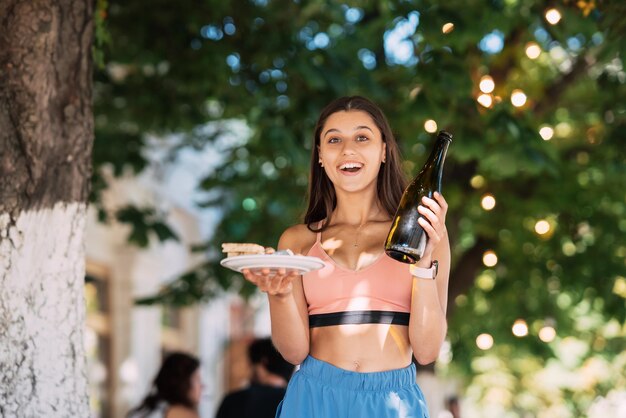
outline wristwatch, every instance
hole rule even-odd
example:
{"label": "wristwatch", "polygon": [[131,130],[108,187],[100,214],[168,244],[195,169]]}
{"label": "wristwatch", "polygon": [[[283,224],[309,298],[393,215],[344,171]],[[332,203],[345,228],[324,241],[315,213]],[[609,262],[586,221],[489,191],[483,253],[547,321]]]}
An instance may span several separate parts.
{"label": "wristwatch", "polygon": [[438,261],[434,259],[430,267],[431,268],[421,268],[414,265],[410,265],[410,272],[413,276],[417,278],[431,280],[435,280],[438,272]]}

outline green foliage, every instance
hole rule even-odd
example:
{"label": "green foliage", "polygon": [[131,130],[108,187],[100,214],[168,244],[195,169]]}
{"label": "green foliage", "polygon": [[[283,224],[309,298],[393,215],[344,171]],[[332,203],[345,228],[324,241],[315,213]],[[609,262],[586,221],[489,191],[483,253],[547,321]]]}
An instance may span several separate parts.
{"label": "green foliage", "polygon": [[[110,165],[118,175],[128,168],[138,172],[146,165],[141,150],[147,133],[187,132],[187,146],[217,145],[222,135],[205,135],[194,127],[227,119],[243,121],[252,131],[245,143],[225,148],[223,165],[198,185],[212,196],[199,205],[222,208],[224,217],[207,249],[210,262],[187,274],[144,303],[185,304],[209,299],[222,289],[234,289],[248,296],[255,289],[238,275],[219,267],[219,243],[226,241],[256,242],[274,246],[285,227],[300,221],[305,202],[312,129],[321,107],[340,95],[365,94],[384,108],[402,147],[407,174],[414,174],[425,160],[433,139],[423,128],[428,118],[455,135],[445,170],[444,194],[450,205],[447,222],[453,247],[449,336],[456,370],[475,378],[473,387],[483,387],[476,360],[496,354],[507,368],[495,366],[510,379],[519,379],[516,358],[525,358],[539,369],[560,356],[560,343],[570,336],[594,349],[586,358],[612,359],[624,348],[626,312],[626,181],[625,98],[623,2],[510,0],[494,1],[406,1],[348,2],[355,10],[338,1],[159,1],[147,3],[110,1],[107,22],[112,41],[105,47],[107,66],[96,73],[96,122],[95,169]],[[418,25],[402,39],[412,58],[403,61],[385,49],[385,36],[395,28],[415,24],[415,11],[419,12]],[[149,228],[168,238],[163,226],[144,221],[145,210],[133,210],[120,218],[140,226],[133,239],[145,245]],[[493,106],[486,108],[477,103],[479,80],[486,74],[494,78]],[[571,412],[585,409],[589,396],[562,396],[577,389],[559,387],[559,399],[569,399]],[[501,34],[504,49],[493,54],[480,48],[486,34]],[[496,343],[489,353],[478,349],[474,341],[481,332],[492,335]],[[536,337],[545,324],[554,324],[558,338],[546,344]],[[510,326],[521,317],[529,324],[529,336],[513,337]],[[548,24],[543,15],[548,6],[557,6],[563,17],[557,25]],[[520,108],[509,101],[513,90],[523,89],[529,100]],[[488,269],[480,261],[487,249],[498,255],[498,264]],[[617,332],[601,337],[596,327],[603,323],[618,323]],[[496,207],[489,212],[479,204],[486,193],[496,197]],[[535,60],[524,51],[530,41],[543,50]],[[96,175],[93,202],[106,184]],[[609,390],[599,382],[586,389],[602,395]],[[538,131],[547,126],[554,131],[550,140],[543,140]],[[542,235],[534,230],[539,221],[547,222],[550,230]],[[531,402],[514,408],[529,411],[543,404]],[[444,35],[442,25],[452,21],[455,29]],[[592,327],[581,322],[581,316],[595,318]],[[529,386],[511,386],[511,396]]]}
{"label": "green foliage", "polygon": [[131,232],[128,237],[128,241],[140,247],[144,247],[148,246],[151,232],[155,234],[159,241],[165,241],[169,239],[178,240],[177,235],[163,222],[157,217],[154,208],[146,208],[140,209],[134,206],[127,206],[118,210],[115,215],[118,222],[126,223],[132,226]]}

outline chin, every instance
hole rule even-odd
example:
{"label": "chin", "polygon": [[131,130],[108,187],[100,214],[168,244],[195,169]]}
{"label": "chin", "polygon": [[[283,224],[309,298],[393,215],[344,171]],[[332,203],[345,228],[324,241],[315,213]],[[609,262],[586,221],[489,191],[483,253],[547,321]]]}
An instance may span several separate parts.
{"label": "chin", "polygon": [[357,184],[347,184],[343,183],[335,184],[335,188],[350,193],[356,193],[364,191],[371,187],[376,187],[376,180],[365,184],[360,182]]}

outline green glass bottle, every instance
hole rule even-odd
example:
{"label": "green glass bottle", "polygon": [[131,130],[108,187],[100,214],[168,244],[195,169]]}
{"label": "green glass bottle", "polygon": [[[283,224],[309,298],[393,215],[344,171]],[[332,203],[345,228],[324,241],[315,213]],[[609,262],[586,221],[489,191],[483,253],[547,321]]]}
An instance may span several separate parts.
{"label": "green glass bottle", "polygon": [[417,262],[423,255],[428,239],[427,233],[417,221],[422,215],[417,211],[423,196],[432,197],[435,191],[441,193],[443,168],[448,147],[452,140],[452,135],[444,131],[440,131],[433,149],[426,163],[404,192],[392,223],[385,245],[385,251],[388,256],[398,261],[412,264]]}

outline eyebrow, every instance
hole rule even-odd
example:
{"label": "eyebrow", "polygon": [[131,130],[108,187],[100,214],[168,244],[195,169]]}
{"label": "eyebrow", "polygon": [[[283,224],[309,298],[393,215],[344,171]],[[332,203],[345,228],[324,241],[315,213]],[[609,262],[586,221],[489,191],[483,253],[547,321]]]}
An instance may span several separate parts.
{"label": "eyebrow", "polygon": [[[372,129],[370,127],[363,125],[359,126],[358,126],[352,131],[357,131],[362,129],[366,129],[373,133],[374,133]],[[323,136],[325,137],[327,135],[332,132],[341,132],[340,130],[333,128],[331,128],[325,132]]]}

